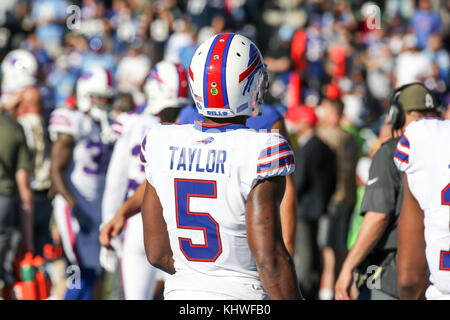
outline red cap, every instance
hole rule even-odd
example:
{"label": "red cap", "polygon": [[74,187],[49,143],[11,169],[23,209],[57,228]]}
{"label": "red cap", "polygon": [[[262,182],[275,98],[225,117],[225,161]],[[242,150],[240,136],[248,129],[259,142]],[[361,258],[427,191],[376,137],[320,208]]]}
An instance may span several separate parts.
{"label": "red cap", "polygon": [[313,126],[316,125],[317,121],[317,117],[314,108],[309,106],[303,105],[289,108],[285,116],[286,119],[291,122],[296,123],[299,121],[303,121]]}
{"label": "red cap", "polygon": [[340,93],[339,86],[336,84],[332,82],[333,83],[329,83],[326,88],[326,97],[329,99],[333,99],[331,100],[337,99],[340,97]]}

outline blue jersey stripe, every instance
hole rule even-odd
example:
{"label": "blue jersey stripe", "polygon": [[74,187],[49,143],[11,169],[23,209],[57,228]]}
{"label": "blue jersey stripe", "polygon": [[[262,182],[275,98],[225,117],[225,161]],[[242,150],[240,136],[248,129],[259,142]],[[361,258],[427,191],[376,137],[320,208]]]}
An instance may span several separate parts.
{"label": "blue jersey stripe", "polygon": [[146,144],[147,140],[145,139],[148,137],[144,137],[144,138],[142,142],[142,148],[145,152],[146,148]]}
{"label": "blue jersey stripe", "polygon": [[282,144],[277,146],[271,147],[268,149],[261,152],[258,158],[259,159],[267,157],[273,154],[280,153],[284,151],[288,151],[291,149],[288,143],[286,142],[285,142]]}
{"label": "blue jersey stripe", "polygon": [[400,160],[402,160],[404,162],[409,162],[409,156],[403,153],[398,150],[397,149],[394,156]]}
{"label": "blue jersey stripe", "polygon": [[400,143],[404,146],[408,148],[410,147],[410,143],[409,142],[403,134],[400,139]]}
{"label": "blue jersey stripe", "polygon": [[147,164],[147,162],[143,154],[142,153],[141,151],[140,153],[140,158],[141,162],[145,164],[146,162]]}
{"label": "blue jersey stripe", "polygon": [[288,155],[290,156],[283,157],[262,165],[258,165],[257,169],[257,173],[261,173],[262,172],[271,170],[285,166],[296,163],[295,162],[294,158],[292,155]]}

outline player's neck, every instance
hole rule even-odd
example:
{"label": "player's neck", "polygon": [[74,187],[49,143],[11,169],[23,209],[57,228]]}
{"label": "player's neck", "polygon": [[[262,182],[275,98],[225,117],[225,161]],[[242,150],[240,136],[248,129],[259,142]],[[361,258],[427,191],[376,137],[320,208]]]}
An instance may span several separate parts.
{"label": "player's neck", "polygon": [[213,118],[205,117],[204,121],[202,121],[206,124],[238,124],[245,125],[248,117],[244,116],[236,116],[238,117],[228,118]]}

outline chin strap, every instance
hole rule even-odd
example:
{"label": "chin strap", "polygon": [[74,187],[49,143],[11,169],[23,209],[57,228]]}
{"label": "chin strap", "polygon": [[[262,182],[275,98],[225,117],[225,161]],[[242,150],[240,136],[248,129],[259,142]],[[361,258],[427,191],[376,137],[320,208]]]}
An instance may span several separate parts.
{"label": "chin strap", "polygon": [[252,107],[252,116],[259,116],[263,114],[263,112],[262,105],[269,86],[268,75],[267,66],[265,63],[263,66],[262,74],[263,73],[258,82],[256,90],[254,94],[253,102],[254,104]]}

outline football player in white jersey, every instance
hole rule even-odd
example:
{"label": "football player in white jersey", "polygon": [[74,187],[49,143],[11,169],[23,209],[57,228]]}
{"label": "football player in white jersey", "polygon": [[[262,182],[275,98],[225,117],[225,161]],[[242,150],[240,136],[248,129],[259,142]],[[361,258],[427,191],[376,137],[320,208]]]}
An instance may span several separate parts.
{"label": "football player in white jersey", "polygon": [[69,286],[66,292],[65,299],[92,299],[94,286],[102,272],[99,260],[100,245],[98,241],[99,228],[101,221],[101,203],[104,187],[106,170],[115,137],[109,122],[109,113],[114,92],[112,78],[109,71],[100,67],[93,67],[88,71],[82,74],[78,80],[76,90],[77,110],[62,108],[57,109],[51,114],[49,126],[49,130],[53,144],[51,154],[51,178],[57,193],[54,200],[54,211],[56,223],[61,234],[64,250],[70,262],[81,269],[80,286],[74,285]]}
{"label": "football player in white jersey", "polygon": [[[450,299],[450,150],[449,146],[450,138],[450,120],[444,120],[437,118],[423,118],[408,125],[397,146],[394,160],[398,168],[405,173],[403,178],[404,194],[404,200],[399,222],[399,242],[397,266],[398,276],[398,288],[401,299]],[[429,283],[426,278],[427,266],[430,273]]]}
{"label": "football player in white jersey", "polygon": [[[188,86],[186,72],[180,64],[163,61],[156,64],[152,69],[144,85],[144,89],[147,99],[146,107],[142,113],[121,113],[114,127],[121,137],[116,142],[107,173],[105,191],[103,201],[103,222],[107,223],[120,208],[125,200],[132,196],[140,184],[145,181],[144,167],[141,163],[141,143],[147,132],[155,125],[161,122],[168,122],[173,123],[182,107],[187,103]],[[128,217],[123,236],[123,246],[117,244],[117,239],[113,239],[112,243],[116,251],[121,251],[121,272],[125,298],[133,300],[144,300],[153,299],[156,282],[160,279],[163,272],[148,263],[143,242],[143,230],[141,214]],[[114,260],[107,248],[102,246],[100,260],[106,269],[114,270]],[[108,236],[110,224],[105,226],[103,233]]]}
{"label": "football player in white jersey", "polygon": [[302,297],[298,286],[293,262],[283,243],[279,218],[279,206],[285,190],[285,176],[293,172],[295,167],[293,152],[288,142],[279,134],[250,130],[245,125],[247,118],[259,112],[267,85],[267,72],[259,50],[250,40],[238,34],[224,33],[212,37],[200,45],[193,56],[188,72],[191,93],[199,112],[205,116],[204,122],[182,125],[155,125],[142,142],[141,152],[147,181],[142,209],[142,216],[144,227],[144,242],[148,259],[153,265],[171,274],[165,281],[164,299],[298,299]]}

